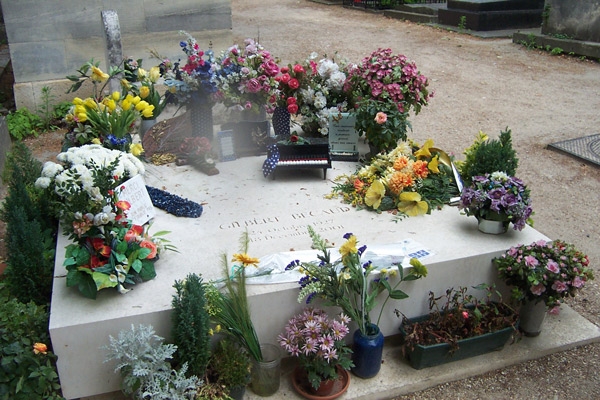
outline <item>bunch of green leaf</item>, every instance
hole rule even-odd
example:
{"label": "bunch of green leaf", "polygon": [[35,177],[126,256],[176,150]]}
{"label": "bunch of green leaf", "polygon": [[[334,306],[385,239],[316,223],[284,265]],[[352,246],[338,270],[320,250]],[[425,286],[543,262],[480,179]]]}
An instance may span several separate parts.
{"label": "bunch of green leaf", "polygon": [[249,383],[250,379],[250,360],[246,351],[240,348],[238,344],[229,337],[225,337],[218,342],[209,363],[209,368],[214,376],[213,379],[216,378],[216,382],[228,388],[242,387]]}
{"label": "bunch of green leaf", "polygon": [[0,357],[2,361],[0,371],[0,400],[58,399],[62,399],[58,377],[55,365],[56,357],[51,351],[35,353],[33,347],[35,343],[51,344],[47,328],[49,316],[46,306],[39,306],[32,302],[25,304],[13,298],[9,300],[7,290],[4,286],[0,284]]}
{"label": "bunch of green leaf", "polygon": [[195,376],[186,377],[187,363],[183,364],[179,370],[174,370],[169,362],[177,350],[177,346],[163,343],[163,338],[155,334],[153,326],[140,325],[137,329],[133,324],[130,330],[120,331],[117,338],[109,335],[109,345],[104,347],[108,352],[106,361],[116,360],[115,372],[120,372],[123,379],[123,391],[128,395],[140,400],[149,399],[179,400],[194,399],[197,392],[197,387],[201,384],[201,380]]}
{"label": "bunch of green leaf", "polygon": [[20,302],[27,303],[33,300],[36,304],[43,305],[50,303],[52,286],[57,226],[56,220],[49,216],[49,207],[47,199],[36,190],[33,184],[41,169],[41,164],[31,156],[29,149],[23,143],[17,142],[9,154],[6,171],[10,174],[7,181],[9,187],[8,194],[0,211],[0,217],[6,224],[7,268],[5,272],[5,281],[8,289]]}
{"label": "bunch of green leaf", "polygon": [[17,140],[21,140],[28,136],[32,136],[37,137],[44,127],[44,122],[40,117],[30,111],[25,107],[9,113],[6,118],[7,127],[11,136]]}
{"label": "bunch of green leaf", "polygon": [[[252,358],[258,361],[262,361],[262,354],[259,341],[251,317],[247,297],[245,268],[252,263],[257,263],[258,259],[251,258],[247,255],[249,240],[247,231],[241,236],[241,252],[233,256],[240,263],[230,268],[227,254],[222,254],[222,261],[223,279],[206,286],[207,309],[212,321],[217,324],[228,334],[232,335],[244,349],[246,349]],[[225,283],[221,291],[215,286],[221,282]]]}
{"label": "bunch of green leaf", "polygon": [[510,176],[514,176],[518,166],[518,159],[515,151],[512,146],[511,130],[507,127],[505,131],[501,131],[499,139],[490,139],[481,131],[472,145],[464,151],[465,159],[463,162],[457,162],[457,166],[460,172],[466,186],[470,185],[473,176],[479,176],[498,171],[503,172]]}
{"label": "bunch of green leaf", "polygon": [[173,297],[172,304],[172,335],[174,344],[178,347],[177,359],[188,364],[190,373],[197,376],[205,376],[206,368],[210,358],[209,337],[210,319],[205,307],[204,284],[202,278],[195,274],[189,274],[184,281],[175,281],[174,286],[176,293]]}

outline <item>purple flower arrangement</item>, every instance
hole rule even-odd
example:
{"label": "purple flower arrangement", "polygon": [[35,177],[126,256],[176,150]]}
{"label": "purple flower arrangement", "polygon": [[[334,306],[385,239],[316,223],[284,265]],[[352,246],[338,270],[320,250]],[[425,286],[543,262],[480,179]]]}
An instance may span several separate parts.
{"label": "purple flower arrangement", "polygon": [[512,298],[521,303],[528,301],[544,301],[549,308],[551,313],[558,313],[562,298],[575,296],[576,292],[582,288],[588,280],[594,279],[593,273],[589,266],[589,257],[577,249],[572,245],[560,240],[548,241],[541,240],[528,245],[523,245],[512,247],[501,256],[494,259],[500,278],[504,280],[507,285],[512,286]]}
{"label": "purple flower arrangement", "polygon": [[524,183],[518,178],[509,176],[502,172],[495,172],[487,175],[473,177],[472,185],[462,191],[459,206],[468,216],[475,216],[478,220],[483,219],[512,223],[515,230],[522,230],[527,223],[531,223],[530,219],[533,214],[529,191]]}
{"label": "purple flower arrangement", "polygon": [[351,319],[343,314],[337,319],[330,319],[325,311],[317,308],[307,308],[301,313],[291,318],[285,328],[285,333],[278,335],[279,344],[291,355],[298,358],[299,366],[304,369],[313,388],[317,389],[322,381],[338,379],[338,366],[346,370],[354,366],[349,355],[353,353],[343,339],[349,332],[348,324]]}

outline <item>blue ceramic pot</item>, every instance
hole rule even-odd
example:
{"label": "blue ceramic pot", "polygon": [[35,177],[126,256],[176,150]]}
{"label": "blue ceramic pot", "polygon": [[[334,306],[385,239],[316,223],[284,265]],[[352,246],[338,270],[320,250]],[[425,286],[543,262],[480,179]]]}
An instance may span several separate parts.
{"label": "blue ceramic pot", "polygon": [[383,347],[384,343],[384,337],[377,325],[373,324],[369,324],[365,335],[360,330],[356,330],[353,336],[354,343],[353,346],[353,362],[355,366],[350,370],[353,374],[361,378],[371,378],[377,375],[381,368]]}

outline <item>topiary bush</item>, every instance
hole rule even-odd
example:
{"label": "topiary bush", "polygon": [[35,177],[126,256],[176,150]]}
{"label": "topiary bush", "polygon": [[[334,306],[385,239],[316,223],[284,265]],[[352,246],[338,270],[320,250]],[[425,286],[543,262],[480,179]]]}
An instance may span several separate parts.
{"label": "topiary bush", "polygon": [[0,217],[6,224],[7,267],[5,271],[5,280],[6,286],[10,293],[22,303],[34,302],[39,305],[44,305],[50,303],[53,276],[56,240],[58,225],[54,219],[49,217],[48,202],[34,187],[34,182],[41,173],[41,164],[34,159],[26,146],[21,143],[15,146],[7,159],[7,169],[10,174],[8,181],[8,194],[0,210]]}
{"label": "topiary bush", "polygon": [[500,133],[499,139],[488,139],[486,135],[481,132],[472,146],[465,150],[465,160],[457,165],[466,187],[470,185],[474,176],[478,176],[499,171],[504,172],[510,176],[515,176],[518,165],[518,159],[512,145],[511,131],[508,127]]}
{"label": "topiary bush", "polygon": [[205,308],[206,302],[203,279],[195,274],[189,274],[184,281],[175,281],[174,286],[176,293],[173,297],[172,304],[173,308],[172,315],[172,332],[173,342],[178,348],[177,357],[180,362],[187,362],[189,369],[189,373],[201,377],[205,376],[206,370],[210,357],[210,339],[209,335],[210,323],[209,316]]}

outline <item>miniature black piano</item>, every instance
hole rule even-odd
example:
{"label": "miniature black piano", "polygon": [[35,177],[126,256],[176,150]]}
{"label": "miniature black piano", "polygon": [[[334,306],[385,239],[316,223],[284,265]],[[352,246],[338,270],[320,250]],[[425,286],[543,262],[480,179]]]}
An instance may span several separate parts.
{"label": "miniature black piano", "polygon": [[279,158],[272,174],[272,179],[275,179],[275,175],[278,170],[287,169],[316,168],[323,168],[323,179],[326,179],[327,169],[331,168],[331,157],[329,149],[329,144],[327,139],[314,138],[310,138],[310,144],[285,144],[277,143],[277,147],[279,152]]}

